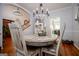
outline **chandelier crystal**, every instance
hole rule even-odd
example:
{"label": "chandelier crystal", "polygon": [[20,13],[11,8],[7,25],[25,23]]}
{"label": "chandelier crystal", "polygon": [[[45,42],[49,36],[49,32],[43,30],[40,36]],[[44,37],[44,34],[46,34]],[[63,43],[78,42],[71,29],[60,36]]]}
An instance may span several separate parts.
{"label": "chandelier crystal", "polygon": [[36,8],[36,10],[33,10],[33,17],[38,17],[49,16],[49,14],[48,9],[44,9],[43,6],[42,2],[39,7],[40,8]]}

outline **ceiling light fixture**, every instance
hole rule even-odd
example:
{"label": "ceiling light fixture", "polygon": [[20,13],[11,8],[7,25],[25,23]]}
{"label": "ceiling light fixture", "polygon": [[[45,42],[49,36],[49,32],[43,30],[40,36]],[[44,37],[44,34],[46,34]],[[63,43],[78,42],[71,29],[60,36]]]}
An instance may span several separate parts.
{"label": "ceiling light fixture", "polygon": [[45,15],[45,16],[49,16],[49,14],[48,9],[44,9],[43,6],[42,2],[39,7],[40,8],[36,8],[36,10],[33,10],[33,17],[39,17]]}

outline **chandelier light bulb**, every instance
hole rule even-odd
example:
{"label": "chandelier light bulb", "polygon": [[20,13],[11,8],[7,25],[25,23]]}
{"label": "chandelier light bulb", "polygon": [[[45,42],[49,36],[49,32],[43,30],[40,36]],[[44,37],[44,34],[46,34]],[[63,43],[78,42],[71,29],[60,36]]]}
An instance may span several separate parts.
{"label": "chandelier light bulb", "polygon": [[36,11],[38,11],[38,8],[36,8]]}
{"label": "chandelier light bulb", "polygon": [[33,10],[33,13],[35,13],[35,10]]}
{"label": "chandelier light bulb", "polygon": [[48,9],[45,10],[48,12]]}
{"label": "chandelier light bulb", "polygon": [[41,10],[43,10],[43,7],[41,7]]}

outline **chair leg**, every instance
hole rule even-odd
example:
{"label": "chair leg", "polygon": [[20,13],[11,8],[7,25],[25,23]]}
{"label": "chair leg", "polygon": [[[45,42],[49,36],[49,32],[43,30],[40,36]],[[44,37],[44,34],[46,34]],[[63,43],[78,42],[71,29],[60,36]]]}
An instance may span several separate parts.
{"label": "chair leg", "polygon": [[42,52],[42,48],[40,48],[39,55],[39,56],[43,56]]}
{"label": "chair leg", "polygon": [[43,56],[42,49],[40,49],[40,56]]}

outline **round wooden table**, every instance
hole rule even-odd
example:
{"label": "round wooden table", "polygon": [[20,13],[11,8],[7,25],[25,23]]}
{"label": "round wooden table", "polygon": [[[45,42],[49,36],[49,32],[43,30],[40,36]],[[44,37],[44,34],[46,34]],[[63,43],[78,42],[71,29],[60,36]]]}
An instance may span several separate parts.
{"label": "round wooden table", "polygon": [[24,41],[25,40],[27,45],[34,46],[45,46],[50,45],[54,42],[52,41],[55,41],[57,37],[57,35],[53,35],[52,37],[48,36],[41,36],[29,35],[25,35],[24,37]]}
{"label": "round wooden table", "polygon": [[28,46],[32,46],[39,47],[39,51],[40,51],[39,55],[42,56],[42,48],[43,46],[47,46],[53,44],[53,40],[54,42],[56,40],[58,36],[56,35],[51,36],[53,37],[47,36],[42,36],[30,35],[26,35],[22,38],[24,38],[24,40]]}

